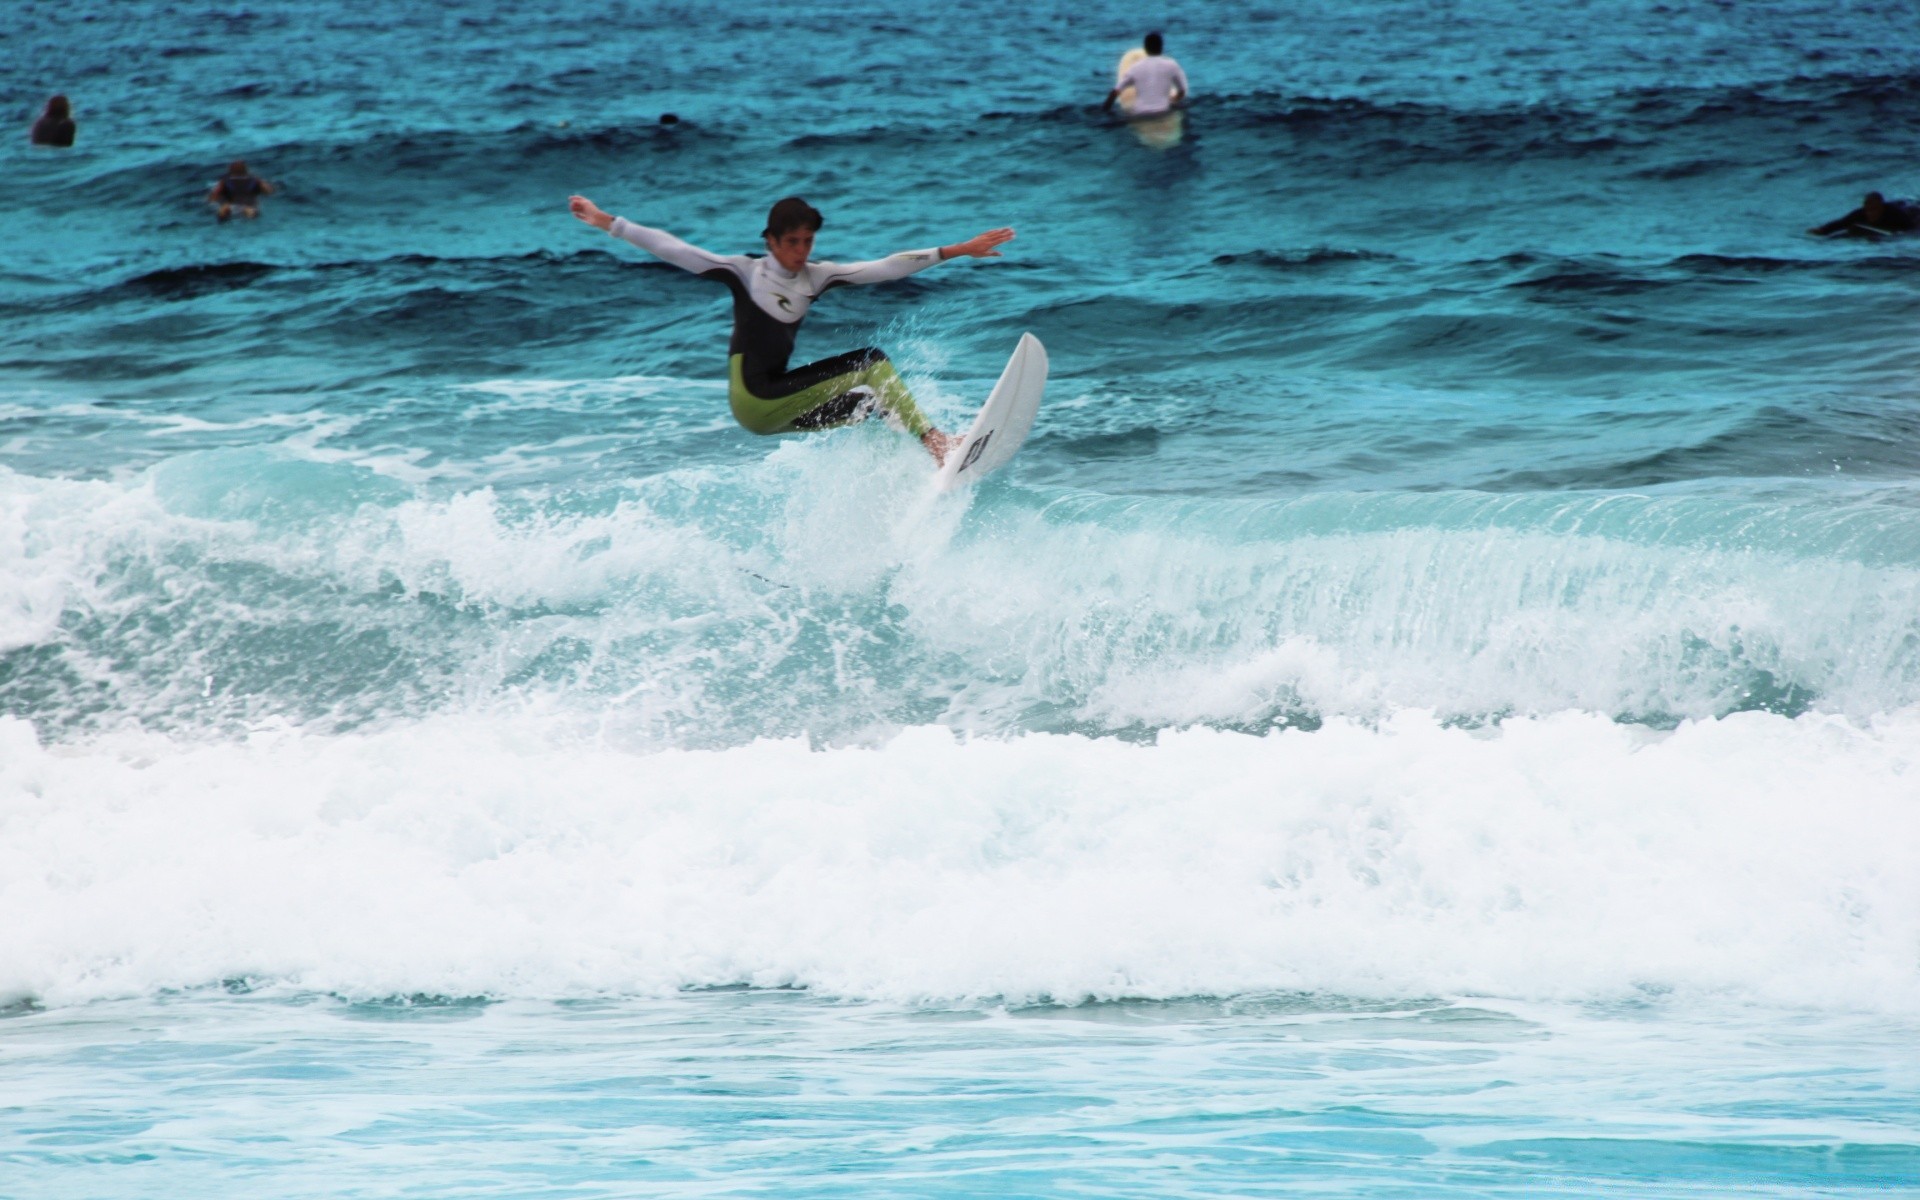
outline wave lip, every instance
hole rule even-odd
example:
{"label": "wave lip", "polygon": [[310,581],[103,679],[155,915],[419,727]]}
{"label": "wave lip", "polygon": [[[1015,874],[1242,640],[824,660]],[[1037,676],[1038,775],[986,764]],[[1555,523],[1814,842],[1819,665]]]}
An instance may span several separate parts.
{"label": "wave lip", "polygon": [[[171,458],[130,485],[0,477],[0,703],[62,742],[121,727],[220,737],[276,717],[334,730],[538,702],[652,746],[733,746],[771,735],[843,744],[933,722],[975,732],[1048,731],[1138,737],[1193,724],[1254,731],[1422,709],[1472,725],[1578,709],[1659,728],[1745,710],[1871,717],[1920,702],[1920,529],[1899,495],[1813,504],[1673,494],[1315,494],[1284,502],[1148,500],[994,489],[967,506],[874,508],[874,494],[921,495],[920,461],[884,429],[783,447],[752,472],[681,470],[617,487],[501,495],[488,488],[444,494],[367,467],[239,448]],[[1080,444],[1080,456],[1154,452],[1138,437]],[[530,403],[472,398],[476,412],[530,413]]]}

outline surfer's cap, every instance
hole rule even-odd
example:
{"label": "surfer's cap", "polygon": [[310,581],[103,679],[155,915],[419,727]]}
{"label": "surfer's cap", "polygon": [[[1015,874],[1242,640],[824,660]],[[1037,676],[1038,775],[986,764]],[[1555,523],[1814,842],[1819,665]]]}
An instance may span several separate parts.
{"label": "surfer's cap", "polygon": [[797,196],[790,196],[777,201],[770,210],[762,237],[777,239],[793,230],[803,228],[818,231],[823,223],[823,216],[802,198]]}

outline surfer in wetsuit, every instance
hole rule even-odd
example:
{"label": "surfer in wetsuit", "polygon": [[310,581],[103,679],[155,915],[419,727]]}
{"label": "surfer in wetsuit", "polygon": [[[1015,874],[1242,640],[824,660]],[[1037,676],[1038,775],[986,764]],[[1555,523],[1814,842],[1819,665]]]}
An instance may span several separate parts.
{"label": "surfer in wetsuit", "polygon": [[1920,204],[1912,200],[1887,200],[1876,190],[1864,196],[1861,207],[1836,220],[1812,228],[1807,232],[1819,236],[1842,235],[1856,237],[1872,237],[1920,230]]}
{"label": "surfer in wetsuit", "polygon": [[1132,87],[1136,98],[1128,113],[1129,117],[1137,118],[1164,114],[1186,99],[1190,91],[1187,79],[1177,61],[1163,55],[1163,37],[1158,31],[1146,35],[1143,44],[1145,56],[1126,71],[1109,93],[1103,105],[1103,110],[1110,111],[1123,90]]}
{"label": "surfer in wetsuit", "polygon": [[808,261],[822,216],[800,197],[787,197],[774,204],[763,232],[768,256],[719,255],[694,247],[670,234],[609,214],[578,194],[568,202],[573,216],[690,273],[725,284],[733,295],[734,326],[729,347],[730,410],[742,426],[758,435],[821,429],[860,421],[875,405],[891,414],[941,462],[951,441],[922,414],[884,352],[871,348],[859,349],[793,369],[788,366],[799,327],[814,300],[833,286],[894,281],[950,258],[1000,256],[997,248],[1014,237],[1012,228],[994,229],[960,243],[896,254],[880,260],[847,264]]}
{"label": "surfer in wetsuit", "polygon": [[208,203],[218,204],[217,218],[226,222],[234,209],[238,209],[242,217],[257,218],[260,198],[273,193],[274,189],[268,181],[250,174],[244,160],[234,160],[230,165],[227,175],[218,180],[207,196]]}
{"label": "surfer in wetsuit", "polygon": [[35,122],[30,131],[30,142],[35,145],[69,148],[74,145],[76,130],[68,98],[63,94],[56,94],[49,99],[42,114]]}

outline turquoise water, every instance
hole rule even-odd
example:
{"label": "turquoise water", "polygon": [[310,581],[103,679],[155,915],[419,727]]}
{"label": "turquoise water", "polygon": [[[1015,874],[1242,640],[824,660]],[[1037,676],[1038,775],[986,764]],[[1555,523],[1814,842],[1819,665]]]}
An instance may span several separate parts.
{"label": "turquoise water", "polygon": [[[1192,12],[855,3],[815,12],[764,4],[483,7],[16,5],[0,85],[23,126],[55,88],[74,98],[77,148],[0,147],[0,1196],[850,1194],[1826,1195],[1920,1189],[1920,488],[1920,241],[1824,242],[1803,233],[1876,189],[1913,196],[1920,10],[1890,5],[1223,3]],[[1049,399],[1021,456],[971,493],[933,496],[924,452],[878,424],[776,441],[744,434],[725,412],[726,295],[573,222],[570,192],[723,253],[752,251],[767,203],[798,191],[826,212],[820,255],[859,259],[1014,225],[1007,256],[826,296],[800,336],[798,360],[880,344],[939,422],[963,425],[1023,331],[1051,352]],[[1177,141],[1099,115],[1113,60],[1157,23],[1197,88]],[[214,223],[199,199],[233,156],[282,186],[257,222]]]}
{"label": "turquoise water", "polygon": [[13,1044],[14,1095],[37,1108],[85,1115],[65,1121],[9,1110],[12,1175],[25,1194],[159,1194],[246,1189],[290,1196],[445,1194],[1118,1195],[1570,1195],[1831,1194],[1911,1188],[1920,1154],[1909,1138],[1916,1112],[1908,1044],[1861,1020],[1718,1011],[1679,1021],[1641,1009],[1334,1002],[1301,996],[1016,1010],[908,1011],[865,1005],[823,1005],[791,992],[697,994],[669,1003],[266,1003],[216,999],[105,1004],[43,1020]]}

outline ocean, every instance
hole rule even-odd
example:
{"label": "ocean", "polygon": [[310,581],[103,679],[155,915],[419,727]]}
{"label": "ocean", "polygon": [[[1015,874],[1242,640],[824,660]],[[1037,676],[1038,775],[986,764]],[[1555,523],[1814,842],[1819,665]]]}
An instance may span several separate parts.
{"label": "ocean", "polygon": [[[0,39],[0,92],[18,127],[0,155],[0,1197],[932,1196],[1799,1197],[1920,1193],[1920,241],[1811,238],[1868,192],[1920,194],[1920,8],[1913,1],[1225,0],[1207,5],[628,3],[10,3]],[[1007,252],[824,297],[802,330],[795,362],[879,345],[941,426],[963,428],[1024,331],[1050,351],[1048,399],[1020,456],[972,490],[934,495],[926,452],[883,422],[783,439],[748,435],[726,411],[727,293],[572,220],[570,193],[719,253],[754,253],[770,202],[800,193],[826,214],[817,256],[847,262],[1015,227]],[[1098,111],[1119,55],[1156,27],[1195,87],[1179,130],[1124,124]],[[277,186],[257,221],[216,222],[201,197],[235,157]],[[73,99],[76,147],[30,147],[24,129],[55,90]]]}

